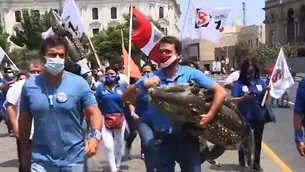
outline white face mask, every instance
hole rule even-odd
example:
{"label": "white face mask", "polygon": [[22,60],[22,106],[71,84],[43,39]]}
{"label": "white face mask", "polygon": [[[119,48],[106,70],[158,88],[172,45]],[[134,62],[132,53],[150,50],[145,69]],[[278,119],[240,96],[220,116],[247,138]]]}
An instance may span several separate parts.
{"label": "white face mask", "polygon": [[46,58],[46,62],[44,66],[45,70],[51,74],[55,76],[62,72],[64,68],[65,64],[65,59],[63,58],[55,57],[57,58],[44,57]]}

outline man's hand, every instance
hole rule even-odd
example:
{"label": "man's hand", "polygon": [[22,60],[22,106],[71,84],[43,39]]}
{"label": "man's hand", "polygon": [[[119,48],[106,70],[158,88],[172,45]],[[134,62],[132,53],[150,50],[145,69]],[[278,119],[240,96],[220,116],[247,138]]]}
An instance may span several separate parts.
{"label": "man's hand", "polygon": [[250,99],[254,99],[255,97],[255,95],[251,94],[247,94],[243,96],[243,99],[247,99],[246,100]]}
{"label": "man's hand", "polygon": [[133,120],[138,121],[140,121],[140,117],[135,113],[132,113],[131,115],[133,119]]}
{"label": "man's hand", "polygon": [[301,156],[305,157],[305,143],[303,142],[299,142],[301,143],[296,143],[296,146],[298,151],[300,155]]}
{"label": "man's hand", "polygon": [[154,77],[146,79],[145,81],[144,79],[144,85],[146,88],[150,88],[156,86],[160,84],[160,78],[158,76],[154,76]]}
{"label": "man's hand", "polygon": [[214,117],[214,115],[207,113],[208,114],[203,114],[199,116],[200,122],[199,122],[202,127],[204,128],[208,127],[207,126],[211,121]]}
{"label": "man's hand", "polygon": [[99,141],[94,138],[91,138],[87,140],[85,146],[85,153],[88,158],[93,156],[97,153],[99,145]]}

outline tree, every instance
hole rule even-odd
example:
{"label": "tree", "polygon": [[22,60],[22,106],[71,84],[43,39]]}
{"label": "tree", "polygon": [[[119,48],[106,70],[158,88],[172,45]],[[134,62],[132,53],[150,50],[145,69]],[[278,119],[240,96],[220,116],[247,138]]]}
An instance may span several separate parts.
{"label": "tree", "polygon": [[235,64],[238,64],[245,59],[250,58],[250,56],[251,52],[249,47],[247,43],[245,41],[241,41],[236,44],[235,53],[235,59],[237,63],[233,63]]}
{"label": "tree", "polygon": [[271,45],[267,46],[267,45],[262,47],[259,49],[255,50],[252,54],[252,58],[253,58],[259,61],[259,62],[263,62],[269,59],[275,59],[277,58],[280,51],[281,47],[283,47],[284,53],[287,58],[294,57],[298,56],[297,55],[297,50],[294,48],[288,45],[282,46],[281,44],[277,44],[275,45]]}
{"label": "tree", "polygon": [[40,48],[41,38],[41,33],[46,31],[51,25],[50,24],[49,17],[47,11],[46,13],[41,15],[39,12],[32,9],[31,10],[25,9],[23,10],[22,11],[22,16],[21,27],[14,27],[14,31],[16,32],[16,35],[12,35],[10,39],[13,43],[21,47],[26,47],[27,50],[37,50]]}
{"label": "tree", "polygon": [[5,52],[8,52],[10,45],[10,43],[8,41],[9,34],[5,32],[3,26],[0,25],[0,45]]}
{"label": "tree", "polygon": [[[129,35],[129,25],[130,21],[129,18],[129,14],[125,14],[124,16],[123,14],[124,21],[123,23],[113,27],[110,27],[106,30],[104,30],[93,36],[92,41],[98,55],[109,61],[110,64],[113,64],[115,62],[122,61],[122,56],[121,58],[122,50],[122,30],[123,32],[123,38],[125,46],[125,47],[128,51]],[[139,64],[141,56],[142,57],[146,57],[141,51],[141,50],[136,47],[133,44],[131,48],[132,57],[133,57],[135,62]],[[159,22],[158,24],[155,20],[154,22],[149,16],[150,21],[159,29],[161,28]],[[136,27],[136,19],[134,15],[133,18],[133,24],[132,28],[135,29]],[[113,58],[117,58],[118,59],[113,59]]]}

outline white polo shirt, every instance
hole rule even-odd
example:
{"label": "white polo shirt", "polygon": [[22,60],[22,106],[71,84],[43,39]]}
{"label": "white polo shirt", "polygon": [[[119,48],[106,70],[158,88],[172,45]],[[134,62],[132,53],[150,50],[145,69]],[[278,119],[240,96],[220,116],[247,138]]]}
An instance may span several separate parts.
{"label": "white polo shirt", "polygon": [[[11,104],[14,105],[14,109],[16,116],[16,120],[18,121],[20,113],[20,100],[22,88],[26,80],[20,80],[13,84],[9,89],[6,96],[6,101]],[[28,139],[32,139],[32,138],[34,131],[34,120],[32,123],[30,138]]]}

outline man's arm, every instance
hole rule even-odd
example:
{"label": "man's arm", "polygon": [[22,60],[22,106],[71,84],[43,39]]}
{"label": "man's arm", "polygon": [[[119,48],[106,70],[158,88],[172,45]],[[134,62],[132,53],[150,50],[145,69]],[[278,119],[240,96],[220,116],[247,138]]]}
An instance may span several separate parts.
{"label": "man's arm", "polygon": [[30,168],[30,152],[29,139],[31,131],[32,121],[32,117],[30,113],[29,103],[27,89],[25,85],[24,85],[22,89],[21,95],[20,108],[20,114],[18,122],[19,126],[19,138],[21,146],[21,150],[22,160],[26,167],[26,168]]}
{"label": "man's arm", "polygon": [[6,97],[7,102],[7,106],[6,111],[8,115],[8,117],[12,125],[12,129],[15,136],[17,138],[19,137],[18,120],[17,122],[15,108],[18,101],[20,100],[21,92],[23,84],[19,83],[17,83],[11,87],[8,91]]}
{"label": "man's arm", "polygon": [[135,106],[137,98],[142,94],[144,93],[142,92],[146,90],[146,88],[144,86],[144,80],[148,78],[148,76],[146,75],[144,76],[140,79],[133,85],[127,86],[126,90],[123,92],[122,96],[122,100],[128,102],[133,105]]}
{"label": "man's arm", "polygon": [[14,81],[8,81],[8,82],[4,84],[2,83],[0,86],[1,91],[7,91],[9,89],[10,85],[14,83]]}
{"label": "man's arm", "polygon": [[11,123],[13,132],[16,138],[19,138],[18,122],[16,119],[15,108],[16,107],[12,104],[7,102],[7,106],[6,110],[10,123]]}
{"label": "man's arm", "polygon": [[[303,78],[301,82],[299,84],[296,94],[295,104],[294,109],[294,124],[295,136],[295,140],[297,143],[302,142],[304,142],[303,137],[303,130],[302,123],[303,115],[305,111],[304,106],[305,108],[305,79]],[[302,135],[301,137],[298,137],[298,133]]]}

